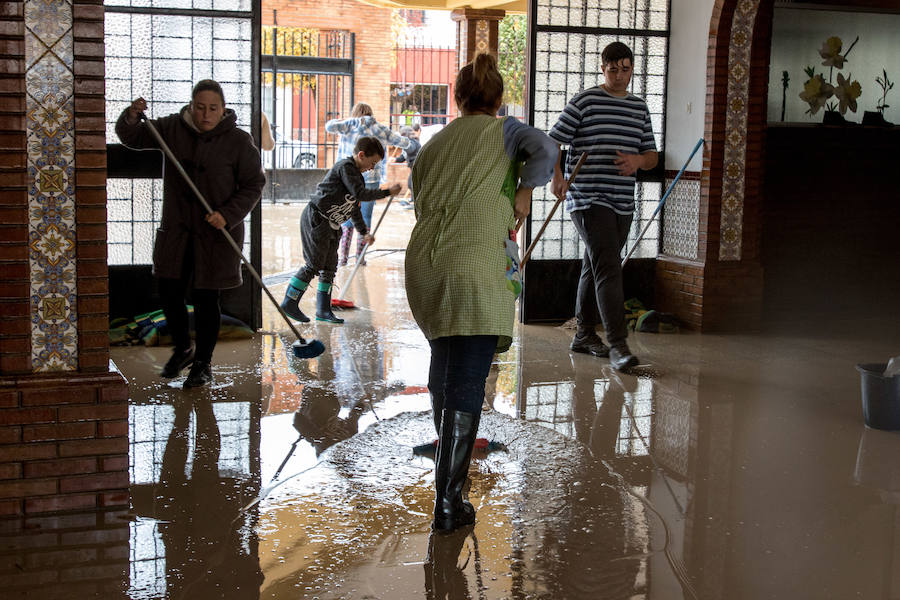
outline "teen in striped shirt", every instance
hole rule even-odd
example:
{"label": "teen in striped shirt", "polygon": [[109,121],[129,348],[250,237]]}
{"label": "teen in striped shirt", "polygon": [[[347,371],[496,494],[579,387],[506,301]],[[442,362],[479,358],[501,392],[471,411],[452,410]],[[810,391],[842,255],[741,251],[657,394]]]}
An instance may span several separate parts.
{"label": "teen in striped shirt", "polygon": [[[552,184],[552,192],[559,198],[565,197],[565,207],[585,245],[576,303],[577,331],[570,347],[574,351],[609,357],[611,365],[619,371],[638,365],[638,359],[632,355],[626,343],[627,331],[624,315],[624,295],[622,283],[621,254],[633,219],[635,173],[640,169],[649,170],[657,165],[658,157],[648,109],[644,100],[628,92],[634,59],[632,51],[622,42],[614,42],[605,47],[601,55],[605,83],[579,93],[570,100],[548,135],[560,144],[569,146],[565,171],[570,172],[582,152],[588,152],[589,157],[569,187],[558,160]],[[602,319],[609,347],[603,344],[595,329]]]}

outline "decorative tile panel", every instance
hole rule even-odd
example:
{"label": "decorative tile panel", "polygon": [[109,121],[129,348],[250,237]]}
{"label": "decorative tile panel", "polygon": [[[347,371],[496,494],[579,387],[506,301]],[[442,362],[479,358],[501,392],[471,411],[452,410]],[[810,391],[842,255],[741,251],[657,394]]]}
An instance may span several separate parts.
{"label": "decorative tile panel", "polygon": [[760,0],[740,0],[735,10],[732,23],[729,53],[729,74],[726,107],[726,123],[724,157],[724,171],[721,214],[719,260],[732,261],[741,260],[742,224],[745,185],[749,79],[753,31]]}
{"label": "decorative tile panel", "polygon": [[26,122],[29,198],[29,257],[31,288],[31,349],[33,370],[37,372],[78,370],[76,270],[74,81],[73,65],[72,2],[65,0],[26,0],[24,8],[26,31]]}
{"label": "decorative tile panel", "polygon": [[475,43],[475,49],[476,53],[489,51],[489,34],[490,26],[488,20],[477,20],[475,27],[476,36]]}
{"label": "decorative tile panel", "polygon": [[[700,181],[696,178],[689,178],[687,172],[676,184],[665,203],[663,213],[663,231],[662,250],[665,255],[688,259],[698,259],[698,246],[700,186]],[[673,178],[666,178],[666,188],[670,185]]]}

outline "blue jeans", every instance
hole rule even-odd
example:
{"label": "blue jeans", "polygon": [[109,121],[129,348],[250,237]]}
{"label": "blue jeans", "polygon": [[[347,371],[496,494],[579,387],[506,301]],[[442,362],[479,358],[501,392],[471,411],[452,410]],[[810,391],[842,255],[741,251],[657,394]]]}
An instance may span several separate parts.
{"label": "blue jeans", "polygon": [[498,335],[476,335],[474,336],[451,336],[438,338],[429,341],[432,353],[429,374],[428,388],[432,396],[433,406],[476,414],[480,412],[484,398],[485,384],[497,346]]}

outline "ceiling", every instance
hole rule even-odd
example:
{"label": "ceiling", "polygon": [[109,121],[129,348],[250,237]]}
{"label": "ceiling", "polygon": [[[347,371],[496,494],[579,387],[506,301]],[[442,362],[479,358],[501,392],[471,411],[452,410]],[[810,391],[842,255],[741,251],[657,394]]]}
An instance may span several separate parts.
{"label": "ceiling", "polygon": [[527,0],[517,0],[511,2],[507,0],[359,0],[365,4],[382,7],[393,8],[449,10],[460,8],[487,9],[498,9],[513,13],[526,13],[528,4]]}

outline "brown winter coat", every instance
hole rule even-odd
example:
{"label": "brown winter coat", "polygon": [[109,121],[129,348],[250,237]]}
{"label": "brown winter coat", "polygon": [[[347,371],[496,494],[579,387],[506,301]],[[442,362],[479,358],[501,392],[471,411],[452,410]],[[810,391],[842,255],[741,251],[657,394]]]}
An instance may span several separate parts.
{"label": "brown winter coat", "polygon": [[[244,238],[243,220],[258,201],[266,180],[261,167],[260,155],[249,134],[236,127],[236,116],[233,110],[227,108],[221,122],[210,132],[201,132],[193,126],[187,106],[178,113],[152,121],[154,125],[212,208],[225,218],[228,231],[240,247]],[[153,272],[155,276],[165,278],[181,278],[193,272],[193,287],[200,289],[225,289],[241,286],[240,258],[229,245],[224,235],[205,221],[206,211],[174,166],[167,164],[164,170],[164,197],[161,223],[157,230],[153,254]],[[128,124],[126,108],[116,123],[116,133],[125,145],[137,149],[158,147],[157,142],[143,122]]]}

